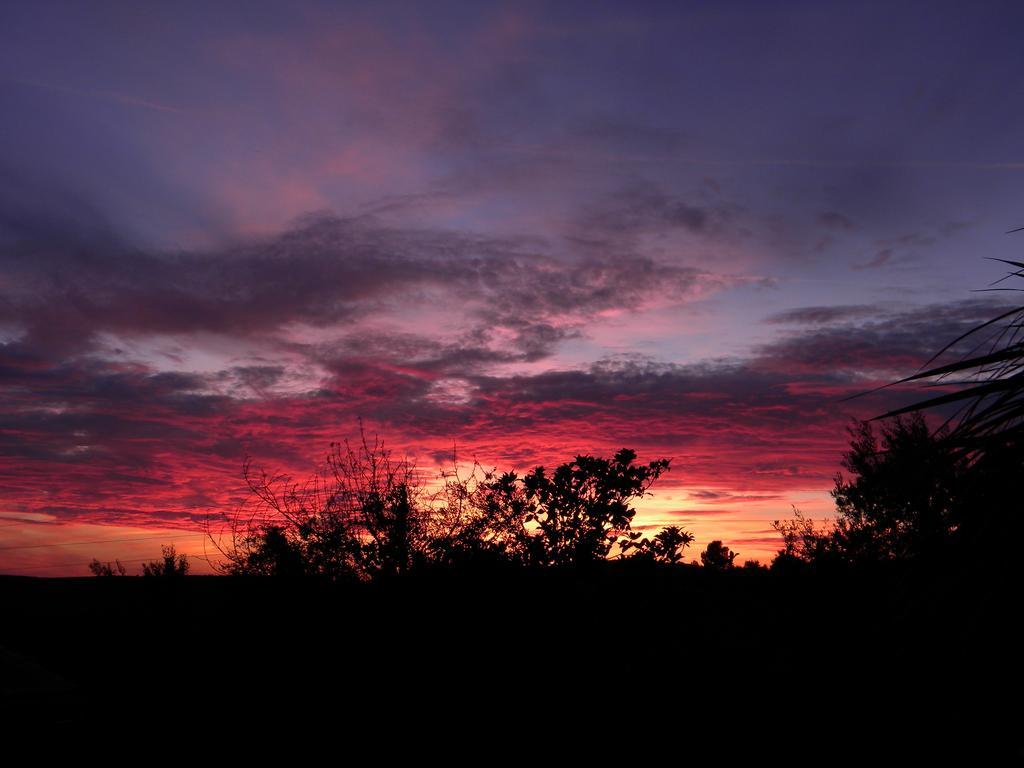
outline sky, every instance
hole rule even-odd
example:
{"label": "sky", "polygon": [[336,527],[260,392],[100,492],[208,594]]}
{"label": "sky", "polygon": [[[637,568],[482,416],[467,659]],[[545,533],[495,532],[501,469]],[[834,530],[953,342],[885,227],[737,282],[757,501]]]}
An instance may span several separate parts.
{"label": "sky", "polygon": [[637,507],[641,529],[677,523],[697,537],[688,558],[719,538],[747,559],[769,560],[780,544],[770,522],[793,513],[825,518],[851,423],[921,397],[905,387],[844,399],[915,372],[958,334],[995,314],[1005,294],[983,291],[1006,272],[993,258],[1019,259],[1024,152],[1021,148],[1024,11],[1018,3],[815,2],[533,3],[105,3],[4,2],[0,16],[0,573],[84,576],[89,559],[122,558],[131,570],[170,543],[193,557],[204,554],[202,521],[243,501],[242,462],[302,478],[315,470],[332,441],[358,436],[360,422],[429,476],[453,460],[518,471],[633,447],[642,461],[671,457],[672,468]]}

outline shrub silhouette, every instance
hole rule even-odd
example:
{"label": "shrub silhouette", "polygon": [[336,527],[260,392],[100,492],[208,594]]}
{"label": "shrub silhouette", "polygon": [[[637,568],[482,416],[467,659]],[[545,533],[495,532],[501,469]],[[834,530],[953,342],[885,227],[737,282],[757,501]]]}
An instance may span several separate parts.
{"label": "shrub silhouette", "polygon": [[88,566],[91,573],[98,577],[102,577],[125,576],[127,572],[125,567],[120,560],[115,560],[114,563],[109,562],[102,562],[94,558]]}
{"label": "shrub silhouette", "polygon": [[[693,540],[693,536],[677,526],[667,526],[655,535],[653,539],[642,538],[636,533],[630,533],[619,544],[624,557],[641,560],[646,559],[656,562],[672,565],[679,564],[683,557],[683,551]],[[632,555],[628,554],[631,550],[635,550]]]}
{"label": "shrub silhouette", "polygon": [[186,554],[178,555],[174,546],[170,545],[162,547],[162,560],[143,563],[143,577],[173,578],[187,575],[190,568]]}
{"label": "shrub silhouette", "polygon": [[794,507],[792,519],[786,520],[774,520],[771,526],[781,535],[783,546],[772,561],[772,569],[784,568],[797,563],[820,562],[835,555],[835,542],[832,536],[833,527],[827,524],[817,525]]}
{"label": "shrub silhouette", "polygon": [[656,561],[671,564],[676,564],[680,562],[683,556],[683,549],[693,541],[693,536],[676,526],[667,526],[655,536],[651,546],[652,555]]}
{"label": "shrub silhouette", "polygon": [[247,551],[246,560],[239,570],[246,573],[282,577],[295,577],[309,575],[309,569],[301,548],[288,536],[284,528],[279,525],[266,525],[252,543],[252,547]]}
{"label": "shrub silhouette", "polygon": [[286,475],[255,471],[247,459],[242,472],[251,496],[237,511],[222,516],[222,527],[216,530],[208,520],[207,533],[224,559],[220,571],[237,575],[316,576],[331,580],[366,579],[407,572],[416,561],[425,558],[424,511],[414,470],[407,460],[397,460],[377,437],[371,443],[362,432],[358,444],[332,443],[324,465],[307,481],[299,484]]}
{"label": "shrub silhouette", "polygon": [[734,560],[738,554],[732,551],[719,540],[712,540],[708,545],[705,551],[701,553],[700,558],[703,566],[708,569],[722,571],[734,567]]}

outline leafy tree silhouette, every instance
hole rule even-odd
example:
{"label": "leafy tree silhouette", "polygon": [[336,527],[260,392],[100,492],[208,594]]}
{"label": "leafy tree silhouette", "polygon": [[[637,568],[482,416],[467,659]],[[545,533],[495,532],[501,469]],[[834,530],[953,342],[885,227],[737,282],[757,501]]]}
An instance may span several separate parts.
{"label": "leafy tree silhouette", "polygon": [[734,567],[733,561],[737,557],[738,553],[733,552],[719,540],[712,540],[708,545],[705,551],[701,553],[700,557],[703,566],[708,569],[720,571],[726,570]]}
{"label": "leafy tree silhouette", "polygon": [[[537,467],[521,479],[514,473],[506,473],[482,487],[478,502],[482,514],[477,525],[483,540],[492,542],[520,562],[533,565],[582,566],[606,559],[614,546],[620,543],[636,546],[639,536],[630,529],[635,513],[630,502],[644,496],[651,484],[669,468],[669,459],[656,460],[645,465],[635,463],[636,453],[629,449],[621,449],[610,459],[581,455],[557,468],[549,475],[544,467]],[[673,544],[677,549],[682,543],[677,534],[666,534],[659,544],[661,553]]]}
{"label": "leafy tree silhouette", "polygon": [[883,423],[877,433],[871,422],[857,422],[850,430],[850,447],[841,462],[848,475],[837,474],[831,494],[836,504],[837,518],[830,524],[818,526],[797,511],[791,521],[772,523],[784,540],[780,558],[812,562],[841,561],[850,564],[949,557],[970,502],[966,498],[968,463],[962,453],[956,451],[944,429],[932,434],[921,414],[916,413]]}
{"label": "leafy tree silhouette", "polygon": [[852,475],[849,479],[837,474],[833,491],[838,516],[833,534],[835,550],[851,561],[910,559],[944,554],[958,528],[963,509],[963,491],[967,464],[965,458],[951,446],[947,431],[941,430],[933,435],[920,412],[882,424],[880,440],[870,422],[861,422],[851,430],[851,446],[841,464]]}
{"label": "leafy tree silhouette", "polygon": [[[636,533],[629,533],[624,540],[620,540],[619,545],[624,556],[639,559],[648,559],[652,561],[672,565],[679,564],[683,557],[683,551],[693,540],[693,536],[678,526],[667,526],[657,533],[652,539],[642,538]],[[635,549],[631,556],[627,553]]]}

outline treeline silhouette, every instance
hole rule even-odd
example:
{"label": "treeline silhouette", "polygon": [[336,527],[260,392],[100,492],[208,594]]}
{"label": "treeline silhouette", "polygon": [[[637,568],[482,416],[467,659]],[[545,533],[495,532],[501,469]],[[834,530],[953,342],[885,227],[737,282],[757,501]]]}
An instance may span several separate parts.
{"label": "treeline silhouette", "polygon": [[622,449],[610,459],[581,455],[549,472],[540,466],[521,477],[513,472],[483,471],[478,464],[463,478],[456,467],[441,474],[439,489],[427,490],[417,469],[405,459],[396,459],[376,436],[371,442],[363,433],[357,443],[333,443],[324,468],[300,485],[287,477],[254,471],[248,462],[243,470],[251,498],[239,509],[208,522],[207,531],[221,559],[217,567],[224,573],[237,576],[318,577],[334,581],[363,581],[401,576],[431,568],[594,568],[611,558],[641,562],[677,564],[694,537],[677,526],[668,526],[650,538],[631,528],[636,512],[633,505],[671,465],[667,458],[640,465],[633,450]]}
{"label": "treeline silhouette", "polygon": [[[139,692],[139,681],[194,680],[213,685],[228,714],[281,724],[267,709],[287,705],[305,739],[312,709],[346,710],[332,725],[359,739],[363,729],[386,731],[374,744],[388,744],[413,720],[435,725],[431,738],[469,724],[501,746],[522,724],[538,723],[547,737],[565,736],[573,712],[588,712],[588,745],[601,742],[600,722],[619,723],[623,707],[668,700],[676,718],[707,712],[734,714],[752,702],[741,681],[767,680],[760,708],[836,711],[841,744],[875,745],[882,736],[903,738],[912,755],[1020,756],[1019,707],[991,693],[993,688],[1013,691],[1021,682],[1018,638],[1021,446],[1022,308],[981,354],[919,373],[947,388],[944,394],[870,422],[856,422],[834,486],[835,515],[820,523],[801,515],[775,522],[781,549],[769,566],[737,567],[728,542],[712,541],[694,564],[684,557],[694,535],[674,525],[650,535],[634,528],[635,505],[671,467],[667,458],[643,463],[627,448],[608,458],[581,455],[550,470],[540,466],[524,474],[452,467],[434,484],[375,438],[332,445],[321,469],[305,482],[244,466],[249,496],[243,506],[210,519],[206,527],[223,576],[186,576],[190,563],[169,547],[134,580],[120,563],[92,563],[97,578],[58,580],[0,577],[1,644],[19,657],[6,689],[14,718],[59,712],[59,722],[88,728],[109,722],[109,711],[95,702],[122,701]],[[160,697],[146,696],[147,707],[117,712],[121,723],[152,717]],[[982,736],[950,717],[967,705],[981,722]],[[924,414],[961,404],[938,430],[930,428]],[[784,748],[808,738],[798,724],[789,723]],[[906,712],[925,715],[931,730],[916,731]],[[826,707],[862,699],[867,708],[833,710]],[[162,699],[169,710],[183,697],[173,691]],[[630,737],[632,752],[646,747]]]}
{"label": "treeline silhouette", "polygon": [[[586,572],[611,564],[682,566],[694,535],[678,526],[668,526],[650,536],[633,529],[634,505],[671,466],[668,458],[637,464],[635,451],[623,448],[610,459],[581,455],[551,471],[539,466],[524,475],[483,470],[476,464],[465,477],[456,468],[442,473],[440,487],[430,490],[408,459],[396,459],[380,440],[362,435],[357,444],[333,443],[323,469],[304,482],[256,470],[247,462],[243,472],[251,496],[240,508],[207,521],[206,531],[220,557],[214,564],[221,573],[234,576],[313,577],[334,581],[368,581],[408,576],[430,570],[569,568]],[[1016,473],[1007,470],[1022,467],[1019,451],[1008,446],[971,455],[948,427],[931,430],[920,410],[879,422],[855,422],[831,494],[835,502],[835,518],[817,524],[796,509],[791,519],[773,521],[782,546],[770,565],[772,569],[825,568],[862,569],[898,565],[920,568],[949,568],[952,563],[1005,565],[1011,558],[999,555],[992,544],[1017,540],[1021,519],[1016,503]],[[716,539],[700,555],[701,566],[716,571],[731,569],[738,554]],[[111,576],[110,565],[94,564],[94,573]],[[161,573],[184,573],[168,564],[166,555]]]}
{"label": "treeline silhouette", "polygon": [[[191,567],[187,555],[178,554],[174,545],[163,546],[161,560],[144,562],[142,566],[142,575],[148,578],[165,577],[179,577],[187,575]],[[89,565],[89,571],[95,576],[102,577],[127,576],[127,569],[120,559],[113,561],[102,562],[94,558]]]}

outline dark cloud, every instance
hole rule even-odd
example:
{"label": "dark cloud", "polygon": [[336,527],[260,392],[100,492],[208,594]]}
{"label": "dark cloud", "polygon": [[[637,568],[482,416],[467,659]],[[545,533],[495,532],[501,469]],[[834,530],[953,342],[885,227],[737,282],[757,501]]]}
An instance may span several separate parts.
{"label": "dark cloud", "polygon": [[[200,375],[170,372],[152,373],[137,369],[121,370],[117,365],[96,360],[69,361],[49,364],[35,357],[32,365],[6,366],[1,389],[5,403],[0,412],[0,456],[23,456],[29,451],[38,458],[47,457],[57,461],[91,461],[95,453],[107,453],[123,441],[155,441],[181,449],[185,440],[191,435],[190,422],[209,419],[222,412],[226,399],[207,393],[209,381]],[[118,460],[134,466],[147,463],[154,458],[146,451],[127,450],[118,454]],[[5,360],[14,345],[0,345],[0,364]],[[15,348],[13,357],[25,360],[24,356]]]}
{"label": "dark cloud", "polygon": [[[484,322],[470,329],[454,342],[443,342],[431,337],[407,332],[354,331],[331,343],[319,346],[309,352],[329,371],[354,359],[388,364],[430,378],[451,374],[478,373],[492,365],[536,361],[550,356],[561,341],[579,336],[579,331],[571,327],[558,327],[542,322],[533,323],[518,318],[493,314],[494,324]],[[499,324],[506,333],[498,335],[493,326]]]}
{"label": "dark cloud", "polygon": [[576,322],[606,309],[634,309],[654,294],[681,300],[697,288],[727,281],[703,271],[633,254],[590,253],[566,258],[529,249],[523,240],[482,237],[447,231],[393,229],[364,218],[341,218],[325,214],[306,218],[280,236],[209,251],[160,253],[132,248],[110,237],[82,241],[56,223],[46,239],[35,236],[2,246],[7,280],[0,288],[0,321],[23,327],[35,343],[62,354],[86,344],[98,330],[132,334],[204,332],[248,336],[275,331],[292,322],[316,326],[357,325],[381,306],[422,306],[441,297],[448,308],[469,318],[480,330],[499,325],[512,329],[519,359],[535,360],[549,353],[555,343],[572,334],[553,319],[576,314]]}
{"label": "dark cloud", "polygon": [[221,372],[220,377],[232,382],[237,382],[238,386],[248,390],[256,396],[267,397],[274,386],[281,382],[286,373],[285,367],[280,365],[250,365],[246,366],[236,366],[227,371]]}
{"label": "dark cloud", "polygon": [[690,497],[704,501],[709,501],[714,500],[725,499],[729,498],[729,494],[703,490],[694,490],[689,493]]}
{"label": "dark cloud", "polygon": [[[822,375],[869,375],[884,372],[897,377],[913,374],[949,343],[1008,308],[1000,301],[968,300],[942,305],[926,305],[874,317],[858,312],[846,317],[872,317],[861,323],[834,324],[802,331],[762,347],[756,360],[757,365],[770,368],[780,367]],[[948,357],[968,353],[978,344],[998,333],[1000,329],[991,329],[977,338],[972,337],[947,351]],[[800,316],[820,314],[820,307],[794,311]]]}
{"label": "dark cloud", "polygon": [[874,252],[871,258],[866,261],[853,264],[853,270],[862,270],[910,263],[919,258],[921,253],[934,246],[942,239],[953,237],[962,229],[969,225],[958,222],[942,224],[930,232],[912,232],[893,237],[879,239],[874,242]]}
{"label": "dark cloud", "polygon": [[569,144],[574,147],[584,146],[592,151],[618,153],[627,156],[640,150],[656,157],[669,155],[685,150],[690,142],[683,133],[652,125],[647,125],[624,119],[620,116],[609,116],[605,117],[595,117],[571,128],[569,132]]}
{"label": "dark cloud", "polygon": [[849,218],[840,213],[833,211],[827,211],[819,214],[818,219],[821,224],[827,229],[837,231],[849,231],[854,229],[854,224]]}
{"label": "dark cloud", "polygon": [[692,490],[688,492],[689,497],[703,502],[719,504],[720,503],[735,503],[769,501],[779,500],[782,497],[777,494],[767,494],[745,495],[731,493],[706,490]]}
{"label": "dark cloud", "polygon": [[111,238],[112,228],[105,216],[87,197],[74,192],[62,185],[48,180],[38,172],[29,174],[6,165],[0,165],[0,246],[22,242],[52,243],[61,241],[65,233],[74,232],[78,242],[101,242]]}
{"label": "dark cloud", "polygon": [[620,237],[641,234],[657,234],[673,230],[680,230],[696,235],[720,235],[728,231],[741,211],[740,206],[724,201],[707,185],[697,193],[688,197],[674,196],[652,182],[635,182],[593,204],[581,221],[581,227],[584,231],[604,237]]}
{"label": "dark cloud", "polygon": [[871,269],[881,267],[890,263],[893,258],[894,252],[892,248],[883,248],[875,253],[872,258],[865,262],[854,264],[853,269],[858,270]]}
{"label": "dark cloud", "polygon": [[413,285],[445,282],[456,269],[450,253],[487,252],[489,244],[472,244],[455,236],[428,235],[417,239],[413,256],[408,234],[371,230],[354,221],[325,216],[307,219],[280,237],[212,252],[155,253],[136,250],[114,241],[83,245],[72,236],[47,242],[29,241],[9,246],[3,256],[13,279],[5,288],[5,321],[27,324],[28,328],[82,335],[94,330],[115,330],[135,333],[200,331],[254,333],[296,321],[319,325],[351,319],[357,305]]}
{"label": "dark cloud", "polygon": [[801,307],[777,313],[768,317],[765,322],[774,324],[821,325],[876,315],[881,311],[877,306],[867,305],[835,305],[827,306]]}

